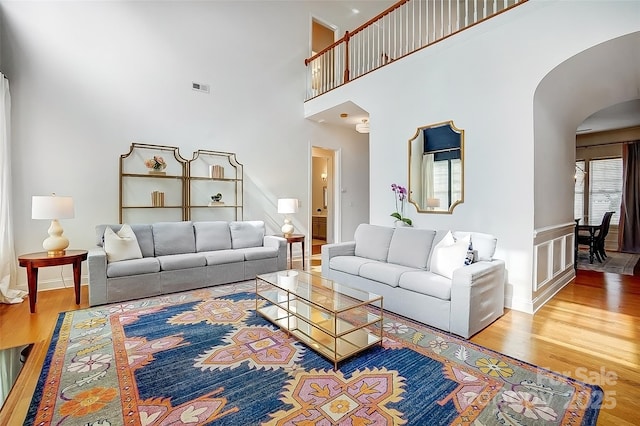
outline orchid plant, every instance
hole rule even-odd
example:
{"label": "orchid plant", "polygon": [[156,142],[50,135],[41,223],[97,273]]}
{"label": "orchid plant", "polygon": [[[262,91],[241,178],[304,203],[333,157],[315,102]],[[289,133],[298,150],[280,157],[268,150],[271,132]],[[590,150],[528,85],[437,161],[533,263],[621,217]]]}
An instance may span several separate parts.
{"label": "orchid plant", "polygon": [[404,216],[404,211],[406,203],[408,193],[406,188],[400,185],[394,184],[390,185],[393,192],[394,192],[394,196],[396,205],[396,211],[389,215],[401,221],[410,226],[412,225],[412,220]]}

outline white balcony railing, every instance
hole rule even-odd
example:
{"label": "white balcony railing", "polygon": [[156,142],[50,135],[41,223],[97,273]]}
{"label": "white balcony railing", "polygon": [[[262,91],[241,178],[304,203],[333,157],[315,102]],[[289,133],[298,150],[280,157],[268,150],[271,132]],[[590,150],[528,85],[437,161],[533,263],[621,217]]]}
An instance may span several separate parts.
{"label": "white balcony railing", "polygon": [[401,0],[361,26],[351,32],[347,31],[344,36],[322,51],[305,60],[307,68],[307,100],[322,94],[394,61],[527,1],[528,0]]}

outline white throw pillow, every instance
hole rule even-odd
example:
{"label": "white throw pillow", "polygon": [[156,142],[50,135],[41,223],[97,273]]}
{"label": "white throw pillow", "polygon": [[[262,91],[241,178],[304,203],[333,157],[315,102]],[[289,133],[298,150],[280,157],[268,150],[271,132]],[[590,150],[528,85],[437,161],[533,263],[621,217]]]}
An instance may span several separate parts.
{"label": "white throw pillow", "polygon": [[434,248],[431,259],[430,267],[430,271],[447,278],[452,279],[454,270],[465,265],[465,261],[469,247],[470,241],[470,236],[460,238],[456,241],[450,231],[446,235]]}
{"label": "white throw pillow", "polygon": [[142,253],[135,234],[129,224],[124,224],[116,234],[108,225],[105,229],[104,238],[104,247],[107,257],[108,262],[115,262],[125,260],[143,258]]}

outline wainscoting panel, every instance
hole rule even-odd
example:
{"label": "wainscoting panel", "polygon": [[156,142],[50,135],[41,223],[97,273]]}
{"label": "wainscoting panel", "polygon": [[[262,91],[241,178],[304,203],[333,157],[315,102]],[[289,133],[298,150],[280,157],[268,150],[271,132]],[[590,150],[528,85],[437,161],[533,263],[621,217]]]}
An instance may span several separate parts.
{"label": "wainscoting panel", "polygon": [[538,308],[569,282],[576,275],[573,269],[574,263],[575,225],[572,223],[536,230],[534,237],[534,266],[533,293],[534,309]]}

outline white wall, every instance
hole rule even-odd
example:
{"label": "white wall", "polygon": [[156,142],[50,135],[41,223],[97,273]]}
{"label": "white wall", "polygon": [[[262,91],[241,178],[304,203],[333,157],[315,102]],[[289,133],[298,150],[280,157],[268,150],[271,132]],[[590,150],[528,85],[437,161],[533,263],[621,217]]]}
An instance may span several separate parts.
{"label": "white wall", "polygon": [[[265,219],[269,232],[278,232],[283,218],[276,213],[276,199],[283,196],[308,199],[310,146],[317,135],[324,141],[335,132],[319,131],[303,117],[305,59],[308,55],[311,16],[320,16],[335,23],[341,28],[355,28],[366,16],[355,16],[340,2],[226,2],[218,1],[168,2],[162,1],[82,2],[68,1],[28,2],[1,1],[2,26],[0,33],[3,71],[10,75],[13,105],[14,218],[17,254],[40,251],[49,223],[30,219],[31,196],[52,193],[74,196],[76,212],[74,219],[61,221],[72,248],[90,248],[95,244],[94,225],[118,221],[118,160],[134,141],[179,147],[184,158],[199,148],[235,152],[245,171],[245,219]],[[353,224],[368,216],[367,164],[361,160],[367,156],[368,148],[350,143],[358,140],[358,134],[340,134],[331,140],[331,145],[342,150],[343,165],[350,168],[343,176],[344,184],[354,192],[354,205],[343,213],[344,231],[352,234]],[[39,288],[60,286],[62,274],[69,286],[71,282],[71,267],[42,269]],[[304,202],[294,220],[297,230],[308,234],[309,207]],[[208,95],[191,90],[192,81],[209,84],[212,92]],[[19,269],[18,282],[24,287],[27,275]],[[387,7],[382,1],[374,9]]]}
{"label": "white wall", "polygon": [[[393,202],[389,187],[391,183],[408,183],[407,141],[419,126],[452,119],[457,127],[465,130],[465,201],[450,215],[417,214],[410,205],[409,216],[417,227],[463,229],[492,233],[498,237],[497,257],[507,261],[507,303],[514,308],[530,312],[574,275],[571,264],[556,258],[562,243],[569,244],[566,235],[548,234],[546,244],[559,248],[534,267],[534,244],[542,244],[534,238],[548,227],[565,226],[572,214],[573,192],[567,196],[575,149],[575,130],[580,121],[576,116],[564,126],[552,125],[547,133],[535,133],[537,118],[548,124],[558,119],[543,115],[554,111],[537,108],[534,118],[534,105],[550,105],[554,96],[534,104],[534,95],[541,80],[560,63],[598,43],[640,30],[640,3],[621,1],[595,2],[552,2],[531,0],[521,6],[354,81],[338,89],[305,103],[305,115],[309,116],[350,100],[371,114],[370,152],[371,222],[389,225]],[[534,161],[540,139],[552,136],[540,146],[558,142],[558,150],[542,148],[545,158],[557,155],[559,159],[544,164]],[[559,102],[569,108],[583,102],[577,90],[569,95],[574,101]],[[534,276],[543,272],[553,275],[534,285]],[[543,293],[533,293],[537,284],[548,284]],[[557,185],[562,189],[543,192],[552,185]],[[582,119],[599,108],[588,108]],[[573,146],[567,143],[573,133]],[[553,278],[560,284],[549,285]],[[607,99],[616,104],[614,95]],[[554,208],[560,204],[559,215]]]}

